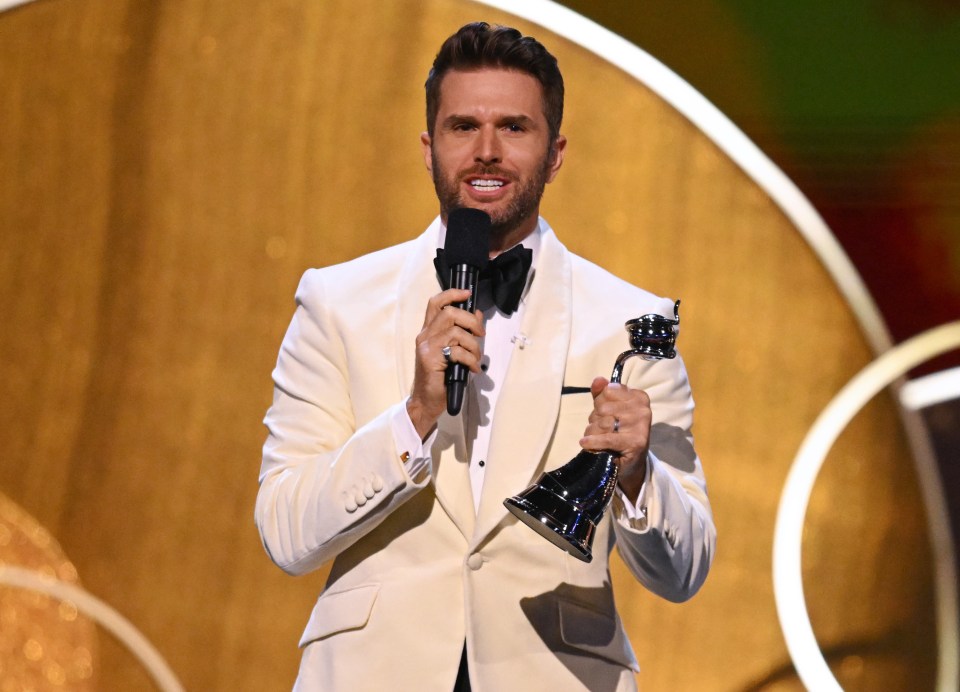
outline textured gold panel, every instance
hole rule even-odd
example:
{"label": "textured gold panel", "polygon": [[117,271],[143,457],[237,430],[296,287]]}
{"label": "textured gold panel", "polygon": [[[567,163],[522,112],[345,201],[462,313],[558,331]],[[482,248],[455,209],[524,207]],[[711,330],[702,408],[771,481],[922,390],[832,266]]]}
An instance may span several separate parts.
{"label": "textured gold panel", "polygon": [[[270,374],[300,272],[415,236],[437,211],[416,138],[424,127],[422,83],[439,42],[461,24],[480,17],[514,24],[544,40],[558,56],[568,84],[566,164],[545,198],[544,213],[570,248],[657,293],[683,298],[681,343],[698,399],[697,434],[720,530],[718,561],[702,593],[682,607],[654,600],[615,567],[618,600],[641,663],[643,690],[796,688],[774,611],[770,569],[773,523],[782,483],[803,435],[831,396],[872,357],[840,295],[801,237],[771,201],[709,141],[647,89],[599,59],[547,32],[466,2],[250,0],[241,4],[196,0],[90,3],[44,0],[0,15],[0,426],[5,442],[0,487],[53,531],[75,561],[87,587],[131,618],[162,651],[190,690],[288,690],[297,669],[297,637],[324,575],[292,580],[270,564],[259,545],[252,517]],[[915,478],[890,401],[882,398],[857,419],[829,458],[811,504],[804,548],[807,596],[818,634],[850,689],[917,689],[933,680],[930,561]],[[124,689],[135,674],[132,660],[104,656],[103,689]],[[730,327],[730,317],[752,319],[753,331]]]}
{"label": "textured gold panel", "polygon": [[[53,599],[45,594],[24,589],[0,586],[0,690],[47,690],[68,689],[78,692],[85,692],[96,689],[95,669],[98,665],[98,641],[93,623],[80,614],[75,603]],[[31,570],[46,578],[72,584],[77,584],[77,569],[64,555],[57,542],[40,524],[0,492],[0,563]]]}

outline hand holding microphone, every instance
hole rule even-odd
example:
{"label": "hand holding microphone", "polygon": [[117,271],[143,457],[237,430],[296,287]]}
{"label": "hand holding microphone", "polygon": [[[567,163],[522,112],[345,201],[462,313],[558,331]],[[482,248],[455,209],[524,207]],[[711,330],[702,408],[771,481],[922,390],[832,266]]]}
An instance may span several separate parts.
{"label": "hand holding microphone", "polygon": [[[471,294],[465,301],[454,303],[453,307],[473,313],[476,308],[477,287],[481,270],[486,266],[489,257],[491,218],[485,212],[470,208],[461,208],[451,211],[448,217],[446,240],[442,259],[437,265],[447,267],[449,288],[469,290]],[[449,364],[446,372],[447,410],[450,415],[457,415],[461,409],[467,378],[467,366],[448,357],[452,352],[452,345],[445,353]]]}
{"label": "hand holding microphone", "polygon": [[[411,420],[422,438],[426,438],[445,408],[453,416],[461,410],[468,372],[478,372],[481,355],[478,338],[484,335],[482,317],[475,311],[477,282],[480,272],[488,261],[490,241],[490,216],[476,209],[463,208],[451,211],[448,216],[445,246],[435,265],[449,288],[429,299],[423,327],[416,341],[417,356],[413,390],[407,405]],[[444,347],[449,347],[449,359],[444,356]]]}

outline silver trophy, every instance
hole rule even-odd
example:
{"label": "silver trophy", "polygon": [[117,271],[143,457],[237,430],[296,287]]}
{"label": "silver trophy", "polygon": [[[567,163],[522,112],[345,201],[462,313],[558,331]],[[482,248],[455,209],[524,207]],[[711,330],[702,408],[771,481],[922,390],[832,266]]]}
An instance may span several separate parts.
{"label": "silver trophy", "polygon": [[[616,487],[618,474],[617,455],[611,451],[592,452],[583,450],[569,462],[556,470],[543,473],[535,483],[519,494],[504,501],[504,506],[521,521],[551,542],[579,559],[589,563],[592,559],[592,543],[596,527],[610,503]],[[679,299],[674,305],[674,320],[658,314],[648,314],[626,322],[625,327],[629,334],[631,349],[620,354],[615,363],[610,380],[613,383],[620,383],[625,362],[631,357],[638,356],[646,360],[673,359],[676,355],[675,344],[679,322]]]}

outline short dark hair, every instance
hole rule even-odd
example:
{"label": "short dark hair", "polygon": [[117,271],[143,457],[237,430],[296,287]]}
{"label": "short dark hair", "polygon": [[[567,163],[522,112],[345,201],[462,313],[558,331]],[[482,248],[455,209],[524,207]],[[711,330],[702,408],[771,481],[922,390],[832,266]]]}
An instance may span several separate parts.
{"label": "short dark hair", "polygon": [[443,43],[435,59],[425,84],[427,125],[428,132],[432,137],[440,104],[440,87],[444,76],[451,70],[474,70],[486,67],[497,67],[521,71],[535,77],[542,87],[544,112],[548,125],[551,143],[559,134],[563,112],[564,90],[563,80],[555,57],[540,43],[532,37],[524,37],[517,29],[501,26],[491,26],[485,22],[475,22],[463,26]]}

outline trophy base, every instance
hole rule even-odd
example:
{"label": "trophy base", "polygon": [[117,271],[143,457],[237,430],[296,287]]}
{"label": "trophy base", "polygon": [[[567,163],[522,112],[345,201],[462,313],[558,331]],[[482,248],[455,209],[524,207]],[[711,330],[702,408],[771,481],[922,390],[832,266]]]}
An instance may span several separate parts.
{"label": "trophy base", "polygon": [[579,560],[589,563],[592,559],[591,542],[597,525],[583,512],[570,505],[568,501],[544,488],[535,485],[520,495],[504,500],[504,506],[522,522],[546,539]]}

